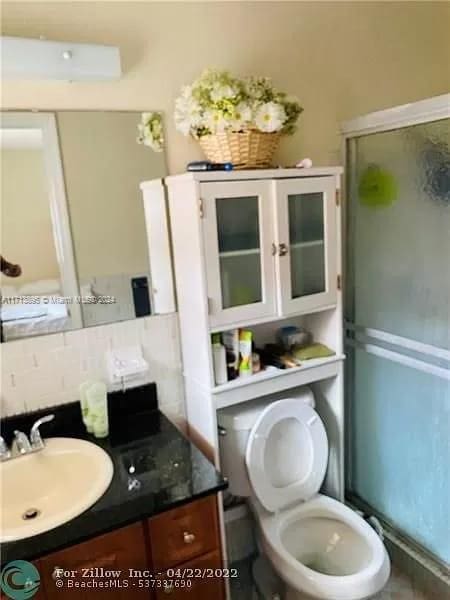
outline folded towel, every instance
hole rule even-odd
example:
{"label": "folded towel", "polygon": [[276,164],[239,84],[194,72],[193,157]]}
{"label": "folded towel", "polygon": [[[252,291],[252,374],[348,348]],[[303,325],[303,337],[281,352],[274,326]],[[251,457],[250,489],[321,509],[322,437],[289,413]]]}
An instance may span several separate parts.
{"label": "folded towel", "polygon": [[322,358],[334,355],[336,353],[325,345],[320,343],[314,343],[304,347],[291,350],[291,354],[293,355],[296,360],[301,361],[318,358]]}

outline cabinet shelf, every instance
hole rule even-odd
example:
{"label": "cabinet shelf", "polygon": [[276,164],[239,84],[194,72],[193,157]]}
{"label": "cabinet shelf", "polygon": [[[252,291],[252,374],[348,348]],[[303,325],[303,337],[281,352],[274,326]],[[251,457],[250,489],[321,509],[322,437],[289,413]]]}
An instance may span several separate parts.
{"label": "cabinet shelf", "polygon": [[[225,251],[219,252],[219,257],[222,258],[235,257],[260,254],[260,248],[250,248],[246,249],[231,251]],[[313,240],[300,242],[296,242],[289,245],[293,249],[305,248],[309,247],[320,246],[324,244],[324,239]]]}
{"label": "cabinet shelf", "polygon": [[341,354],[324,358],[312,359],[306,361],[300,366],[287,369],[279,369],[275,367],[269,367],[258,373],[247,377],[239,378],[221,385],[213,387],[211,391],[215,398],[216,409],[224,408],[244,401],[298,386],[304,385],[332,377],[337,375],[340,367],[340,362],[344,360],[345,356]]}
{"label": "cabinet shelf", "polygon": [[291,244],[290,247],[294,249],[312,247],[317,246],[321,246],[325,243],[323,239],[318,239],[316,240],[312,240],[308,241],[298,242]]}
{"label": "cabinet shelf", "polygon": [[260,248],[252,248],[248,249],[245,249],[233,251],[227,251],[219,252],[219,257],[222,258],[234,257],[260,254]]}

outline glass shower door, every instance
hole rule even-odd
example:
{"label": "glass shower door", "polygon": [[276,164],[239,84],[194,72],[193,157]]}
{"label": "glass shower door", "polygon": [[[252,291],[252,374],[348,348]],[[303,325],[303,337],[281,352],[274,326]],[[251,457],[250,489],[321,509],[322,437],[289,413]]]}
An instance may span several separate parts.
{"label": "glass shower door", "polygon": [[379,515],[396,530],[442,564],[450,564],[450,337],[449,308],[450,286],[450,119],[436,121],[348,139],[347,290],[346,304],[348,363],[347,390],[348,439],[347,444],[347,489],[353,500]]}

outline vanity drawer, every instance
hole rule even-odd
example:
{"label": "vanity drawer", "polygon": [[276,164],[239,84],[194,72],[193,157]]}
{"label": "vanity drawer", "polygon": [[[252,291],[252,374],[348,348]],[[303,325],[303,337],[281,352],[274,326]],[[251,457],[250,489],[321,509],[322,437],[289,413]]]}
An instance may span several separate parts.
{"label": "vanity drawer", "polygon": [[[144,527],[141,521],[134,524],[94,538],[48,555],[39,560],[39,568],[42,583],[41,587],[45,600],[61,600],[65,598],[72,600],[149,600],[150,593],[148,589],[123,585],[121,580],[127,580],[128,568],[149,569]],[[67,580],[73,580],[76,586],[69,587],[68,581],[60,587],[56,584],[56,568],[74,572],[73,576],[69,576]],[[115,578],[118,587],[100,587],[103,583]],[[120,575],[111,577],[104,575],[102,571],[117,571]],[[100,586],[96,588],[89,587],[94,582]]]}
{"label": "vanity drawer", "polygon": [[164,513],[148,520],[149,532],[152,549],[153,566],[155,570],[164,569],[183,563],[193,558],[220,548],[216,496],[211,496]]}
{"label": "vanity drawer", "polygon": [[[202,571],[211,569],[220,571],[222,567],[220,551],[217,550],[208,554],[195,559],[176,568],[175,570],[180,569],[180,574],[179,585],[184,587],[176,587],[177,577],[169,578],[168,575],[161,576],[162,583],[166,580],[167,585],[161,588],[155,587],[155,600],[163,600],[167,599],[176,600],[223,600],[225,597],[225,583],[223,578],[219,577],[206,577],[196,576],[196,570]],[[187,576],[183,578],[182,573],[183,569],[192,574],[192,577]],[[175,582],[173,585],[169,584]]]}

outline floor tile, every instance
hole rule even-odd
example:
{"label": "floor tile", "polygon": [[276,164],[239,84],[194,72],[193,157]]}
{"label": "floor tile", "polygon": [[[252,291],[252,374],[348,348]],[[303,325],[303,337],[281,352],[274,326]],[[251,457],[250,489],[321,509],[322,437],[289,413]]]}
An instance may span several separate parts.
{"label": "floor tile", "polygon": [[[441,598],[433,597],[433,595],[426,595],[415,587],[412,580],[395,566],[393,566],[389,582],[383,590],[370,600],[444,600]],[[232,565],[239,568],[240,578],[232,583],[231,596],[233,600],[249,600],[255,598],[255,591],[251,575],[251,566],[253,558],[239,562]]]}

